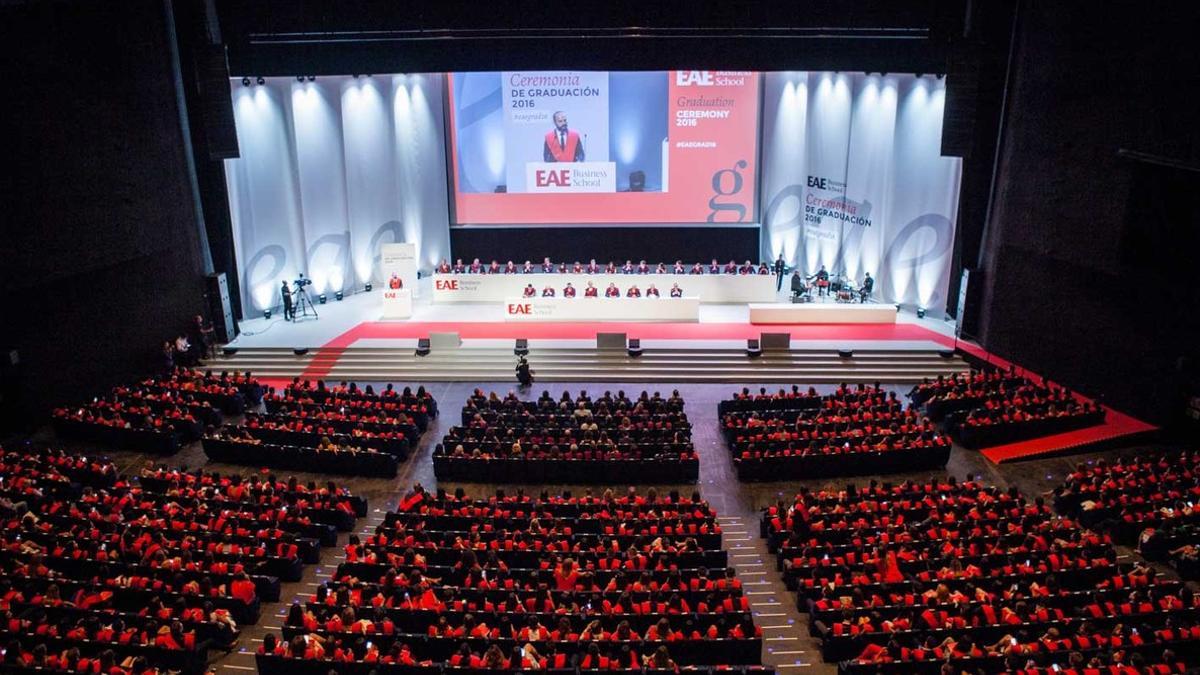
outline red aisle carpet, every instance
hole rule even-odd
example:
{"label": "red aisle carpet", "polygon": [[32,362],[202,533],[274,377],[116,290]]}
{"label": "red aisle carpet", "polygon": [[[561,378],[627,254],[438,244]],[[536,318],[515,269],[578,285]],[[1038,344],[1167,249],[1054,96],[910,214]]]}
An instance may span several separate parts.
{"label": "red aisle carpet", "polygon": [[[669,340],[743,340],[756,337],[763,332],[789,332],[794,340],[863,340],[896,341],[929,340],[950,349],[956,345],[953,338],[914,324],[841,324],[757,325],[746,323],[618,323],[596,322],[542,323],[467,322],[364,322],[338,336],[320,348],[302,375],[307,380],[327,377],[345,351],[361,339],[415,339],[428,336],[432,332],[458,332],[463,339],[593,339],[598,332],[624,332],[631,338]],[[995,464],[1063,452],[1121,438],[1153,431],[1157,428],[1107,407],[1106,424],[1056,435],[984,449],[980,452]],[[978,358],[1007,369],[1012,364],[972,344],[958,342],[958,348]],[[1035,379],[1041,379],[1037,374],[1018,367],[1018,372]],[[284,381],[266,381],[271,386],[287,385]]]}

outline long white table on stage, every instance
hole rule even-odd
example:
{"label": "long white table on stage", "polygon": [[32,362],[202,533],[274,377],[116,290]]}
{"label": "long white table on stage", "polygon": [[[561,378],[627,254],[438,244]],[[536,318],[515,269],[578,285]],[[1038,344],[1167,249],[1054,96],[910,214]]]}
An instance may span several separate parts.
{"label": "long white table on stage", "polygon": [[623,295],[629,286],[635,285],[643,291],[652,283],[665,296],[673,284],[678,283],[686,297],[696,297],[706,303],[734,303],[769,302],[777,298],[776,279],[774,275],[678,274],[576,274],[572,273],[498,274],[444,274],[434,273],[433,302],[438,303],[469,302],[498,302],[521,296],[527,284],[532,284],[540,295],[544,287],[551,286],[559,295],[569,281],[581,296],[588,281],[592,281],[602,294],[610,283],[615,283]]}
{"label": "long white table on stage", "polygon": [[787,303],[749,304],[749,318],[751,324],[794,324],[817,323],[827,324],[842,323],[895,323],[897,311],[894,305],[875,304],[831,303]]}
{"label": "long white table on stage", "polygon": [[505,321],[576,321],[699,322],[699,299],[695,297],[667,298],[642,297],[638,298],[587,298],[537,297],[531,298],[514,297],[504,300]]}

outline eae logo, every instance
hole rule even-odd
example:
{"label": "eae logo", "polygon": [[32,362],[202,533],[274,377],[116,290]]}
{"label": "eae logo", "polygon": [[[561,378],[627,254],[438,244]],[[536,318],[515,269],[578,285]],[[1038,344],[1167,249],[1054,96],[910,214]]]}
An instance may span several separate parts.
{"label": "eae logo", "polygon": [[456,279],[437,279],[435,282],[435,290],[442,290],[455,291],[459,289],[458,280]]}
{"label": "eae logo", "polygon": [[395,299],[398,297],[398,293],[394,291],[385,291],[384,297],[388,299]]}
{"label": "eae logo", "polygon": [[507,304],[507,313],[510,315],[529,315],[531,312],[531,304],[526,303],[516,304],[511,304]]}
{"label": "eae logo", "polygon": [[816,188],[824,190],[830,189],[828,186],[829,182],[828,179],[821,177],[809,175],[807,178],[807,183],[808,187]]}
{"label": "eae logo", "polygon": [[535,180],[536,186],[540,188],[549,187],[569,187],[571,184],[571,169],[559,169],[557,170],[537,170],[535,173]]}
{"label": "eae logo", "polygon": [[714,86],[714,79],[711,71],[676,71],[676,86]]}

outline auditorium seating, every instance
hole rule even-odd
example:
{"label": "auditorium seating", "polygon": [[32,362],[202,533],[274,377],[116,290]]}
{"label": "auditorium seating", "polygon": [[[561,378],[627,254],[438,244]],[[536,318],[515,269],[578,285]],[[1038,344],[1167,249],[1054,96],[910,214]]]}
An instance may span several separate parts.
{"label": "auditorium seating", "polygon": [[875,482],[838,491],[802,491],[793,498],[763,510],[761,528],[789,587],[797,592],[799,610],[810,613],[810,631],[821,639],[824,659],[837,662],[843,674],[967,672],[1111,672],[1113,666],[1155,667],[1155,672],[1181,672],[1200,663],[1200,599],[1186,586],[1159,577],[1148,565],[1119,562],[1110,539],[1052,511],[1040,498],[1031,501],[1016,491],[986,486],[969,478],[961,483],[952,478],[888,485]]}
{"label": "auditorium seating", "polygon": [[494,392],[487,396],[477,388],[462,410],[462,425],[452,427],[433,451],[435,474],[439,480],[511,483],[653,483],[660,484],[696,482],[699,462],[692,442],[691,427],[677,391],[667,399],[644,391],[633,400],[622,391],[605,393],[593,401],[584,390],[575,398],[565,391],[557,400],[545,391],[537,401],[520,401],[512,391],[502,398]]}
{"label": "auditorium seating", "polygon": [[1105,420],[1105,410],[1093,402],[1077,397],[1072,392],[1044,381],[1039,383],[1010,370],[994,369],[974,370],[967,374],[956,374],[925,381],[912,389],[910,397],[914,405],[922,407],[930,418],[941,423],[948,434],[964,447],[973,448],[987,447],[1055,434],[1100,424]]}
{"label": "auditorium seating", "polygon": [[268,636],[258,651],[258,667],[263,673],[369,672],[490,672],[541,669],[565,674],[594,669],[675,672],[680,669],[760,674],[762,639],[735,571],[728,565],[715,512],[700,497],[658,496],[655,491],[553,496],[497,491],[494,497],[473,499],[461,492],[431,494],[418,486],[366,537],[352,536],[334,576],[287,612],[281,634]]}
{"label": "auditorium seating", "polygon": [[117,386],[104,396],[78,406],[57,408],[53,413],[53,425],[57,434],[64,438],[102,444],[116,448],[165,455],[175,454],[184,444],[201,438],[205,426],[220,426],[223,413],[240,414],[248,401],[256,405],[261,395],[261,388],[249,374],[215,374],[180,368],[166,376],[146,379],[133,386]]}
{"label": "auditorium seating", "polygon": [[1200,579],[1200,514],[1195,505],[1200,499],[1200,454],[1192,451],[1136,455],[1111,460],[1099,459],[1093,464],[1080,464],[1054,492],[1056,508],[1089,526],[1106,530],[1120,544],[1135,546],[1146,559],[1169,561],[1185,579]]}
{"label": "auditorium seating", "polygon": [[756,394],[745,388],[717,406],[721,424],[740,481],[778,480],[900,472],[945,466],[949,458],[951,447],[950,439],[937,431],[932,422],[912,408],[905,409],[894,392],[886,392],[878,384],[849,386],[843,383],[833,394],[821,395],[813,388],[803,391],[797,386],[771,393],[763,388]]}

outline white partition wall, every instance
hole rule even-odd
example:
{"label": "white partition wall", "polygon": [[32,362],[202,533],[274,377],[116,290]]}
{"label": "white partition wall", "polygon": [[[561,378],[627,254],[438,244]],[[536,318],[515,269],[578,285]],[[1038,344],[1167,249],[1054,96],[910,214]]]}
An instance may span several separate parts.
{"label": "white partition wall", "polygon": [[230,80],[241,157],[225,163],[244,312],[250,316],[279,303],[279,284],[302,272],[314,280],[313,293],[346,291],[382,281],[379,265],[381,244],[404,241],[416,245],[420,266],[427,269],[449,254],[448,210],[443,112],[443,75],[414,74],[365,77],[319,77],[314,81],[268,77],[263,85]]}

